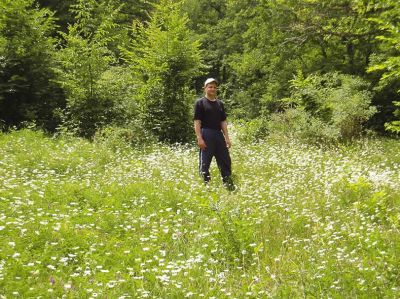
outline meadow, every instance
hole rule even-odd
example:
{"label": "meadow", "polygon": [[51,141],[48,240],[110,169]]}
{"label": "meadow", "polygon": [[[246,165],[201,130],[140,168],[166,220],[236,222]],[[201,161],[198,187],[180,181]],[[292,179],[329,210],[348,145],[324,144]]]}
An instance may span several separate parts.
{"label": "meadow", "polygon": [[362,139],[345,145],[319,146],[283,139],[270,139],[257,143],[242,143],[233,136],[232,159],[237,189],[231,193],[223,187],[214,161],[212,165],[213,180],[207,188],[203,185],[197,173],[197,148],[191,145],[154,145],[140,150],[124,146],[112,146],[106,142],[94,142],[68,137],[51,138],[38,131],[22,130],[0,135],[0,298],[295,298],[400,298],[400,153],[398,140],[382,139]]}

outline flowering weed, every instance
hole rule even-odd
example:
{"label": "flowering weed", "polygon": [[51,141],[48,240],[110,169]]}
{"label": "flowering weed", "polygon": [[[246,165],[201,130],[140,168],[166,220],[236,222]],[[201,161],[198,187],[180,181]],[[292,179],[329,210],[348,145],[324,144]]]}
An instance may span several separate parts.
{"label": "flowering weed", "polygon": [[231,150],[237,190],[231,193],[223,187],[214,163],[211,171],[213,179],[206,188],[197,174],[197,149],[187,146],[156,145],[148,151],[111,149],[79,139],[51,139],[38,132],[24,130],[0,136],[0,297],[49,298],[246,298],[326,297],[347,298],[394,298],[400,296],[399,272],[400,266],[400,154],[397,140],[364,140],[350,145],[327,148],[311,146],[294,141],[279,142],[269,140],[255,144],[236,144]]}

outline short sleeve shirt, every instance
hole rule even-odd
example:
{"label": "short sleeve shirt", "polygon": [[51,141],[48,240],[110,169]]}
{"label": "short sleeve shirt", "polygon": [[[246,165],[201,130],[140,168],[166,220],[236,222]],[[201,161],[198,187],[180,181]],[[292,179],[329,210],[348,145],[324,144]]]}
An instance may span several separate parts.
{"label": "short sleeve shirt", "polygon": [[226,120],[226,115],[223,102],[217,99],[213,101],[208,100],[205,96],[196,101],[194,109],[194,120],[201,120],[201,128],[206,128],[210,129],[221,130],[221,122]]}

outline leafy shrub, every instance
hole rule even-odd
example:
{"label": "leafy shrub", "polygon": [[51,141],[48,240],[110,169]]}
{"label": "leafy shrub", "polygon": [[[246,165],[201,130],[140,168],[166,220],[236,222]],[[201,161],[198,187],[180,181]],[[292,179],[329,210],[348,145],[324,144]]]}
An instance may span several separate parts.
{"label": "leafy shrub", "polygon": [[107,126],[102,128],[98,130],[94,136],[94,143],[102,144],[114,150],[123,148],[128,147],[141,147],[155,142],[155,139],[153,135],[142,127],[139,123],[135,122],[131,122],[130,124],[123,127],[119,126]]}
{"label": "leafy shrub", "polygon": [[235,131],[237,135],[238,141],[246,143],[256,142],[263,139],[267,136],[268,132],[268,121],[264,118],[258,118],[248,121],[242,121],[234,123]]}
{"label": "leafy shrub", "polygon": [[327,124],[320,119],[312,116],[310,113],[302,109],[291,108],[282,113],[276,113],[272,115],[268,123],[268,130],[272,136],[282,135],[290,137],[297,137],[305,140],[314,141],[334,141],[338,139],[340,135],[340,131],[336,128]]}
{"label": "leafy shrub", "polygon": [[367,82],[358,77],[333,72],[322,75],[318,74],[313,74],[305,78],[300,73],[292,82],[291,98],[281,100],[287,107],[283,113],[273,116],[269,125],[271,131],[277,130],[283,133],[295,135],[309,139],[318,139],[331,140],[348,139],[359,136],[363,131],[363,124],[376,112],[376,108],[371,105],[372,94],[368,90],[369,87]]}

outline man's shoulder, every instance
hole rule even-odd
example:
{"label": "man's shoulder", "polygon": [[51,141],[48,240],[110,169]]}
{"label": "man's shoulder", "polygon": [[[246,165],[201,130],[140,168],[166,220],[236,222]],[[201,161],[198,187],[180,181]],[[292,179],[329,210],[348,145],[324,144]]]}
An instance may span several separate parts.
{"label": "man's shoulder", "polygon": [[[196,98],[195,105],[198,106],[203,106],[209,104],[210,101],[205,97],[201,97],[197,99]],[[215,101],[211,101],[217,104],[219,106],[224,106],[224,102],[221,100],[217,98]]]}
{"label": "man's shoulder", "polygon": [[196,98],[195,105],[196,106],[203,106],[204,104],[204,100],[206,100],[206,99],[205,97],[201,97],[197,99]]}
{"label": "man's shoulder", "polygon": [[199,97],[201,98],[197,98],[195,102],[197,103],[202,101],[206,99],[205,97]]}
{"label": "man's shoulder", "polygon": [[[205,97],[203,96],[204,97],[197,98],[195,102],[207,102],[211,100],[209,100]],[[215,102],[222,103],[224,102],[220,99],[218,98],[217,98],[216,97]],[[215,101],[210,101],[213,102]]]}

